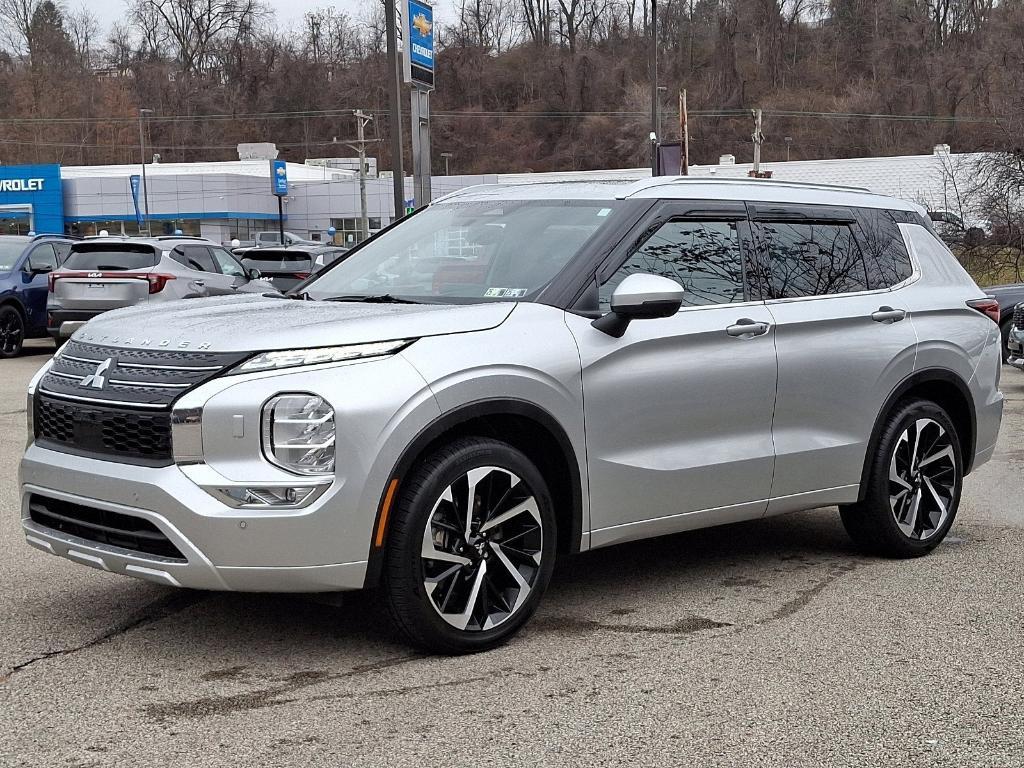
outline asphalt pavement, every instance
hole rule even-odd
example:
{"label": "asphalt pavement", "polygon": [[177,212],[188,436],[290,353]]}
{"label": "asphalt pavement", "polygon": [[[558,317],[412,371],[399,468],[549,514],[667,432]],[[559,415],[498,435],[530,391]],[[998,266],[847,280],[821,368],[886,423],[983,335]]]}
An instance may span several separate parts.
{"label": "asphalt pavement", "polygon": [[437,658],[414,653],[391,634],[370,593],[332,597],[226,594],[178,591],[85,568],[27,547],[20,530],[16,470],[25,439],[25,385],[52,349],[36,341],[24,358],[0,361],[0,766],[457,766],[480,765],[605,766],[1024,766],[1024,652],[1021,641],[1024,600],[1024,373],[1007,368],[1002,375],[1007,408],[996,458],[967,479],[959,515],[948,539],[931,556],[907,562],[873,559],[855,553],[833,508],[619,546],[562,560],[537,616],[525,632],[502,649],[466,658]]}

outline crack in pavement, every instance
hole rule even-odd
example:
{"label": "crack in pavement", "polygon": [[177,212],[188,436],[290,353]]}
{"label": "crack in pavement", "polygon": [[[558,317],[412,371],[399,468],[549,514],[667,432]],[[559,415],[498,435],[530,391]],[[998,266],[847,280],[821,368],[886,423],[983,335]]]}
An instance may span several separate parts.
{"label": "crack in pavement", "polygon": [[145,625],[161,620],[191,607],[207,597],[207,593],[191,591],[177,591],[153,601],[137,612],[88,641],[77,646],[46,652],[15,665],[0,674],[0,685],[6,684],[17,673],[37,663],[54,657],[70,655],[106,643],[118,636]]}
{"label": "crack in pavement", "polygon": [[295,673],[287,677],[282,684],[244,693],[203,697],[188,701],[160,704],[151,704],[145,707],[145,711],[150,718],[161,721],[171,718],[186,719],[200,719],[219,714],[228,714],[290,703],[296,699],[283,697],[310,687],[333,681],[345,679],[383,670],[423,658],[424,654],[418,654],[396,657],[354,667],[344,672],[332,673],[321,671],[304,671]]}
{"label": "crack in pavement", "polygon": [[606,631],[629,634],[673,634],[678,635],[689,634],[706,630],[732,626],[730,623],[720,622],[697,615],[690,615],[682,618],[670,625],[645,625],[610,623],[570,616],[550,616],[537,619],[527,628],[531,631],[549,631],[564,635],[585,633],[595,631]]}
{"label": "crack in pavement", "polygon": [[843,564],[836,565],[829,569],[825,576],[810,587],[797,591],[796,595],[767,616],[755,620],[753,625],[758,626],[782,620],[795,614],[807,606],[811,600],[827,588],[830,584],[841,576],[855,570],[858,565],[855,561]]}

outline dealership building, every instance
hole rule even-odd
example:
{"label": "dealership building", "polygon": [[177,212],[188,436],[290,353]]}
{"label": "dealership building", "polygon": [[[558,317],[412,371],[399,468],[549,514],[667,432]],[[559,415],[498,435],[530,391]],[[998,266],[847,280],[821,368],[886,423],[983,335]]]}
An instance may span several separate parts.
{"label": "dealership building", "polygon": [[[271,187],[271,165],[269,159],[243,159],[234,162],[156,163],[146,165],[146,184],[139,183],[140,165],[94,166],[29,165],[0,167],[0,233],[61,232],[86,236],[100,233],[135,235],[145,231],[146,210],[154,234],[173,234],[176,230],[222,242],[252,240],[257,231],[278,229],[279,208]],[[916,201],[932,209],[958,210],[977,155],[953,154],[942,144],[930,155],[763,163],[762,170],[770,170],[774,179],[855,186]],[[336,229],[335,242],[352,244],[359,238],[360,199],[357,160],[333,159],[286,164],[287,194],[280,198],[285,230],[313,239],[326,240],[329,227]],[[650,169],[623,169],[585,172],[435,176],[431,182],[434,197],[475,184],[589,179],[628,180],[650,177]],[[393,217],[392,179],[376,173],[375,162],[370,161],[367,181],[367,209],[371,233],[390,223]],[[691,167],[693,177],[745,178],[751,167],[724,156],[718,164]],[[405,179],[407,205],[412,205],[412,178]]]}

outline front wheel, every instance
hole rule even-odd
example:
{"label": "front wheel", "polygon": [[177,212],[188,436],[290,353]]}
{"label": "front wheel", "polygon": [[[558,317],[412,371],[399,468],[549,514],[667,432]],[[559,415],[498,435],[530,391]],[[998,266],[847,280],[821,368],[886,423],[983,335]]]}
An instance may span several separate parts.
{"label": "front wheel", "polygon": [[904,558],[925,555],[941,542],[953,523],[959,504],[963,476],[961,443],[956,430],[945,410],[931,401],[911,399],[900,402],[884,425],[870,469],[863,501],[840,508],[843,524],[855,543],[868,552],[885,556]]}
{"label": "front wheel", "polygon": [[413,644],[438,653],[459,654],[490,649],[510,638],[531,618],[551,577],[555,554],[556,531],[552,500],[542,475],[524,454],[508,444],[488,438],[464,438],[452,442],[423,461],[405,483],[388,534],[384,574],[386,598],[393,622]]}
{"label": "front wheel", "polygon": [[25,336],[25,325],[21,313],[11,305],[0,307],[0,358],[13,358],[21,353]]}

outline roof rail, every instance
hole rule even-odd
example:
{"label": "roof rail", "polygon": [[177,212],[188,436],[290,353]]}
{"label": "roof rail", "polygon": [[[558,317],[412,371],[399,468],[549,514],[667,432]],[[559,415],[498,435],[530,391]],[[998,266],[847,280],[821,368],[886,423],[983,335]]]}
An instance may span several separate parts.
{"label": "roof rail", "polygon": [[206,242],[209,239],[201,236],[177,235],[162,235],[151,238],[159,241],[166,240],[197,240]]}
{"label": "roof rail", "polygon": [[36,233],[30,238],[33,241],[50,238],[61,238],[71,240],[77,240],[82,238],[77,235],[64,234],[60,233]]}
{"label": "roof rail", "polygon": [[838,190],[870,193],[869,189],[862,187],[809,182],[792,181],[772,178],[738,177],[727,178],[723,177],[701,176],[656,176],[637,181],[634,185],[635,190],[672,184],[721,184],[725,185],[748,184],[765,184],[769,185],[809,189]]}

